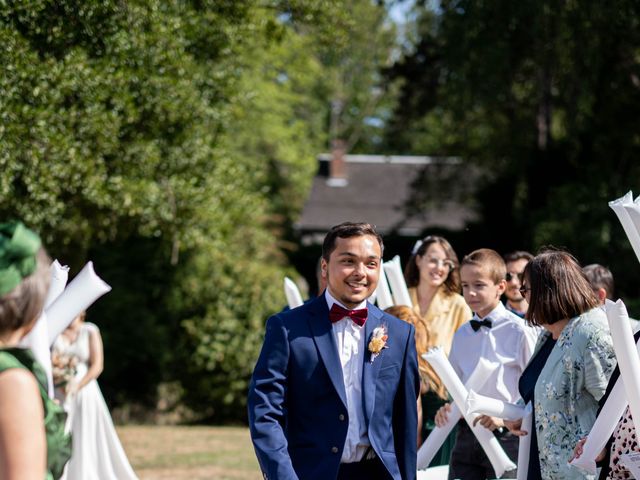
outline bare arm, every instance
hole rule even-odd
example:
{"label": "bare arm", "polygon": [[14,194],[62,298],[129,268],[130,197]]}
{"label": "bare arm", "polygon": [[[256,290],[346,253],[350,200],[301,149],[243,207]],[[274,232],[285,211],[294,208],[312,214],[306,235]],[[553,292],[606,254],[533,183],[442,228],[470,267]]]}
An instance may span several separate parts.
{"label": "bare arm", "polygon": [[7,480],[43,480],[46,475],[46,443],[44,423],[44,411],[43,404],[35,377],[26,370],[13,368],[0,373],[0,478]]}
{"label": "bare arm", "polygon": [[73,392],[77,392],[84,387],[91,381],[98,378],[101,373],[102,373],[104,364],[103,345],[100,334],[97,328],[92,328],[89,332],[89,367],[86,374],[72,389]]}

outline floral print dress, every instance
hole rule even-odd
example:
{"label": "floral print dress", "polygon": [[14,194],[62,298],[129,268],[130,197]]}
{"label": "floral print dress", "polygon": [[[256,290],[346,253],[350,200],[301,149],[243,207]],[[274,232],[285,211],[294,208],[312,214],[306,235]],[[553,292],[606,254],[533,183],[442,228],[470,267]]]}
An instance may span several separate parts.
{"label": "floral print dress", "polygon": [[[598,407],[598,400],[603,396],[610,376],[616,364],[610,333],[606,329],[606,316],[602,308],[596,308],[570,320],[561,333],[538,378],[535,389],[535,421],[542,479],[549,480],[591,479],[595,477],[567,464],[579,439],[587,436],[595,420]],[[546,331],[538,341],[538,349],[544,344],[550,333]]]}

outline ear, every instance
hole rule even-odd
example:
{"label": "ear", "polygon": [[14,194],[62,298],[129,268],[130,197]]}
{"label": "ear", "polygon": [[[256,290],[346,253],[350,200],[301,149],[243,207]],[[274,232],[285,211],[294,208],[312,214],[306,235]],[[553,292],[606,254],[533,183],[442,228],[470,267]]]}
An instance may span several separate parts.
{"label": "ear", "polygon": [[503,279],[496,284],[498,289],[498,296],[500,296],[505,292],[506,288],[506,281],[507,280]]}
{"label": "ear", "polygon": [[598,288],[595,292],[598,299],[601,304],[604,304],[607,297],[607,293],[605,289],[603,288]]}
{"label": "ear", "polygon": [[325,259],[323,257],[321,260],[321,274],[322,278],[326,279],[327,277],[327,271],[328,265]]}

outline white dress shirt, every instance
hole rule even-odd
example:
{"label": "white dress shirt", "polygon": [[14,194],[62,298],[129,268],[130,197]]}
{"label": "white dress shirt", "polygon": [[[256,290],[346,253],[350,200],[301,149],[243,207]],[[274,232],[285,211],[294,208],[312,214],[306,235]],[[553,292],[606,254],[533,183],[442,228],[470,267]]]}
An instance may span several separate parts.
{"label": "white dress shirt", "polygon": [[[332,329],[341,363],[347,402],[347,409],[349,421],[347,435],[340,463],[347,463],[360,461],[370,446],[364,417],[363,406],[362,378],[365,349],[364,326],[359,326],[347,316],[340,321],[333,323]],[[327,287],[325,291],[325,297],[330,310],[335,302],[343,308],[347,308],[332,297]],[[365,301],[353,309],[367,308]]]}
{"label": "white dress shirt", "polygon": [[519,379],[527,364],[534,350],[535,344],[539,330],[528,326],[524,320],[506,309],[500,301],[497,306],[483,319],[474,314],[474,320],[482,320],[487,319],[492,322],[492,328],[481,327],[475,332],[471,326],[470,322],[465,323],[455,333],[449,357],[450,362],[464,384],[476,367],[480,358],[486,359],[499,365],[491,374],[483,387],[479,389],[477,393],[506,402],[513,403],[520,399],[518,388]]}

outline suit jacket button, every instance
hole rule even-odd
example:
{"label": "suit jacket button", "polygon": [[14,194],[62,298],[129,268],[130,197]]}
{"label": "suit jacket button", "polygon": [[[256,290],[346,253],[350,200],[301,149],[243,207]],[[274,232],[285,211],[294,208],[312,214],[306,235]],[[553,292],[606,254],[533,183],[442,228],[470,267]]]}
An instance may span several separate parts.
{"label": "suit jacket button", "polygon": [[338,418],[339,418],[340,421],[344,421],[345,420],[345,416],[344,414],[340,414]]}
{"label": "suit jacket button", "polygon": [[338,453],[338,448],[334,446],[334,447],[331,448],[331,452],[334,453]]}

